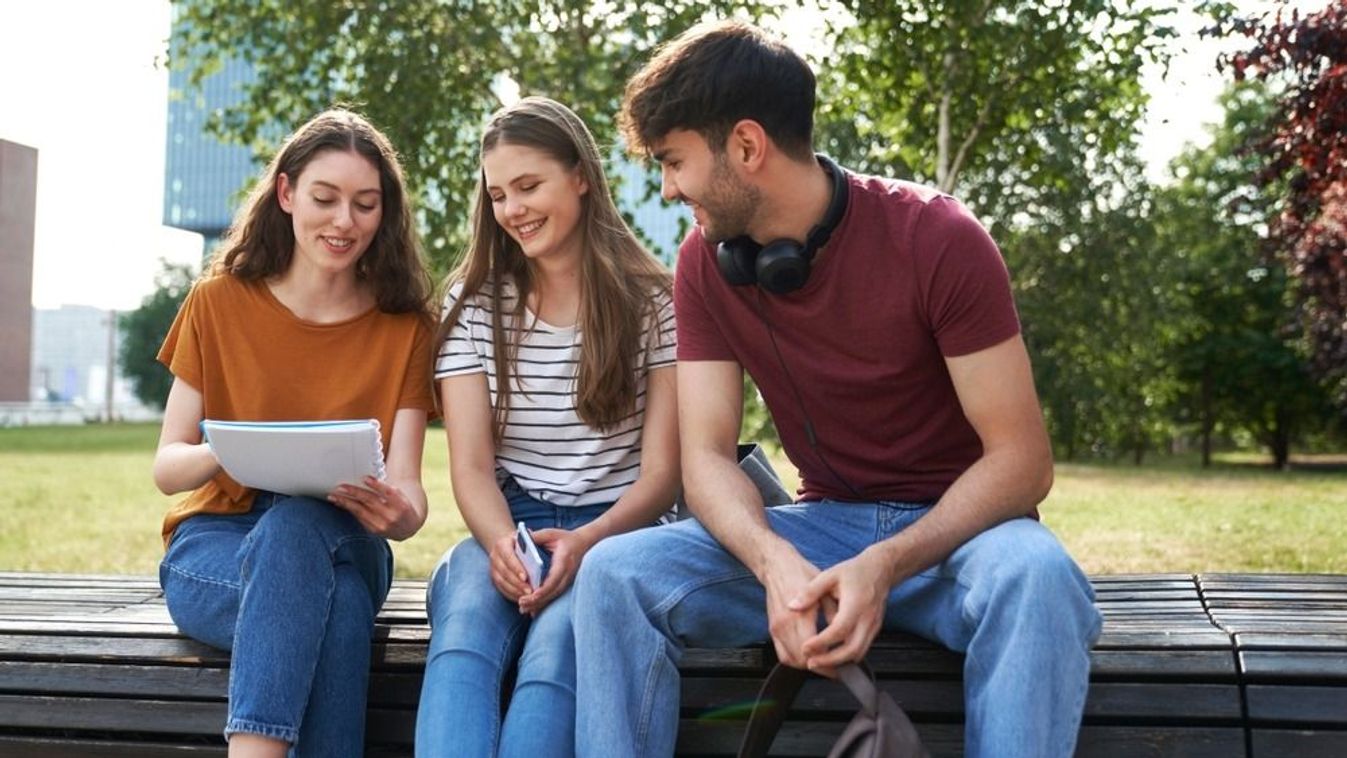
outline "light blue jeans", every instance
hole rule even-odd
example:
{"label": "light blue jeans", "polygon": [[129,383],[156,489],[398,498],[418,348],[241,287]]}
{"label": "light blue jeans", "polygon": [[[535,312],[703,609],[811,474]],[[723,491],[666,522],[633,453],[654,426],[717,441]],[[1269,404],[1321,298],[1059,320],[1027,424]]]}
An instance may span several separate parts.
{"label": "light blue jeans", "polygon": [[231,651],[228,717],[224,734],[249,733],[287,741],[294,756],[362,756],[371,637],[375,616],[387,595],[392,577],[392,554],[385,540],[367,532],[352,516],[326,501],[259,492],[251,512],[239,515],[195,515],[178,526],[160,567],[160,580],[171,617],[182,632],[215,647]]}
{"label": "light blue jeans", "polygon": [[[997,526],[967,541],[944,562],[897,585],[890,594],[883,628],[913,633],[967,654],[964,672],[966,710],[965,755],[1042,758],[1072,755],[1088,685],[1089,651],[1102,625],[1088,581],[1052,534],[1037,522],[1023,517]],[[573,609],[577,654],[577,753],[581,756],[670,756],[674,752],[679,712],[679,659],[685,647],[741,647],[769,640],[763,586],[696,521],[609,538],[590,550],[576,580]],[[859,504],[824,501],[766,509],[770,526],[819,568],[827,568],[912,525],[930,506],[893,503]]]}
{"label": "light blue jeans", "polygon": [[[432,574],[427,590],[427,609],[432,631],[417,718],[415,745],[416,755],[438,758],[449,756],[519,756],[530,758],[574,755],[575,703],[575,668],[571,613],[572,592],[568,590],[548,604],[535,618],[520,614],[517,605],[500,594],[490,579],[489,556],[474,538],[469,538],[447,551]],[[547,528],[576,529],[603,514],[612,504],[562,508],[529,497],[511,481],[503,487],[514,521],[523,521],[530,530]],[[518,660],[514,689],[502,720],[502,691],[507,671]]]}

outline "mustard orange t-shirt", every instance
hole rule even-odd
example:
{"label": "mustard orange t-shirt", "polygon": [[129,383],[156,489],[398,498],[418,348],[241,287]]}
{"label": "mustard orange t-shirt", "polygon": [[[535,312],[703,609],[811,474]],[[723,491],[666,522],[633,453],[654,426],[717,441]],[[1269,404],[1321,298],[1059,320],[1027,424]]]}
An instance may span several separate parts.
{"label": "mustard orange t-shirt", "polygon": [[[396,410],[407,408],[434,412],[430,373],[432,335],[427,321],[417,313],[391,314],[374,309],[344,321],[320,324],[299,319],[275,297],[263,281],[245,282],[231,275],[217,275],[197,282],[185,300],[157,356],[176,378],[202,393],[204,419],[266,421],[377,419],[381,425],[382,443],[387,451]],[[182,520],[197,513],[245,513],[251,508],[254,492],[221,472],[170,509],[162,525],[165,543]]]}

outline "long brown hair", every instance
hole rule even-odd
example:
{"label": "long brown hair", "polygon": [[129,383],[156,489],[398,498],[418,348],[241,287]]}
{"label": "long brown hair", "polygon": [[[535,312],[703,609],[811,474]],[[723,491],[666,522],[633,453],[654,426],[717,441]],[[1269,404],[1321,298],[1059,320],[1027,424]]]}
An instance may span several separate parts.
{"label": "long brown hair", "polygon": [[279,175],[284,174],[294,183],[313,158],[326,151],[352,152],[368,159],[380,176],[382,214],[378,231],[355,267],[357,277],[368,282],[380,310],[389,313],[420,312],[430,318],[432,284],[420,250],[401,167],[390,141],[361,115],[345,109],[331,109],[316,116],[291,134],[268,166],[243,205],[209,266],[210,275],[228,274],[244,280],[256,280],[285,273],[291,263],[296,243],[292,219],[280,206],[277,196]]}
{"label": "long brown hair", "polygon": [[[580,226],[582,231],[581,300],[578,326],[583,336],[575,385],[576,408],[579,418],[594,429],[607,430],[634,412],[639,388],[636,371],[642,333],[648,328],[660,334],[658,306],[670,293],[671,279],[668,270],[641,245],[614,205],[594,138],[581,119],[567,107],[548,98],[528,97],[493,114],[480,141],[482,157],[501,143],[537,149],[578,174],[590,190],[581,196]],[[523,391],[517,379],[511,383],[522,330],[505,330],[503,280],[513,280],[517,292],[512,314],[513,324],[523,324],[526,300],[531,291],[534,276],[531,263],[514,239],[496,222],[483,174],[479,174],[470,242],[460,263],[446,280],[445,289],[461,283],[463,289],[441,323],[436,343],[441,345],[458,321],[466,302],[491,282],[492,326],[497,394],[494,435],[497,442],[503,436],[513,391]]]}

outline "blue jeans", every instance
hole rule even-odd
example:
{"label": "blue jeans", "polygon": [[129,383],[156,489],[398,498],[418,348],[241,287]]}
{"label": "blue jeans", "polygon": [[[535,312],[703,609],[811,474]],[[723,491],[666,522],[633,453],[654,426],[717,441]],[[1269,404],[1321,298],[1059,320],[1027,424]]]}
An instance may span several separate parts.
{"label": "blue jeans", "polygon": [[[1022,517],[987,530],[954,551],[947,560],[897,585],[889,595],[883,628],[913,633],[967,654],[964,672],[966,708],[965,752],[969,756],[1071,756],[1088,686],[1089,651],[1102,625],[1088,581],[1051,533],[1036,521]],[[672,756],[679,714],[679,659],[685,647],[741,647],[769,639],[763,585],[697,522],[687,521],[659,529],[635,532],[605,540],[589,552],[576,580],[573,615],[577,650],[577,753],[582,756]],[[906,528],[927,512],[930,506],[889,503],[857,504],[825,501],[766,509],[770,526],[819,568],[827,568]]]}
{"label": "blue jeans", "polygon": [[385,540],[367,532],[351,515],[323,500],[261,492],[249,513],[237,515],[195,515],[178,526],[159,569],[169,615],[184,634],[230,652],[229,712],[224,734],[249,733],[289,742],[294,756],[362,756],[371,638],[375,616],[388,593],[392,576],[392,554]]}
{"label": "blue jeans", "polygon": [[[524,756],[531,758],[574,755],[575,725],[575,668],[571,613],[572,591],[567,591],[553,600],[534,618],[520,614],[517,605],[500,594],[490,579],[488,553],[470,537],[449,550],[434,570],[427,589],[427,609],[432,631],[417,718],[415,745],[416,755],[440,758],[447,756]],[[612,504],[561,508],[532,498],[507,481],[505,492],[513,519],[524,522],[532,530],[547,528],[576,529],[603,514]],[[507,671],[517,659],[517,671],[513,693],[502,720],[501,696]]]}

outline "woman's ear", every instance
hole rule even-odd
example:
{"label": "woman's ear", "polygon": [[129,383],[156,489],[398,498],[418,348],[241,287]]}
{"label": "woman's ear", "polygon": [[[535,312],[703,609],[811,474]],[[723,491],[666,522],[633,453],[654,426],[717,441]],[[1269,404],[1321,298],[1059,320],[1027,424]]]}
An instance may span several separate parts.
{"label": "woman's ear", "polygon": [[288,175],[284,173],[278,173],[276,182],[277,199],[281,209],[287,213],[292,213],[294,188],[289,179]]}
{"label": "woman's ear", "polygon": [[573,180],[575,185],[576,193],[582,196],[588,192],[589,186],[582,172],[578,166],[573,172]]}

